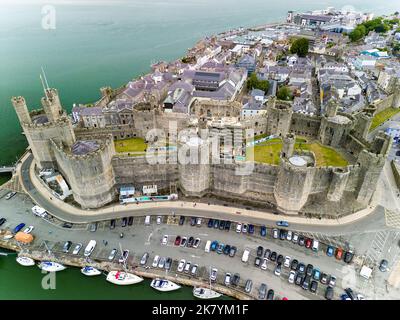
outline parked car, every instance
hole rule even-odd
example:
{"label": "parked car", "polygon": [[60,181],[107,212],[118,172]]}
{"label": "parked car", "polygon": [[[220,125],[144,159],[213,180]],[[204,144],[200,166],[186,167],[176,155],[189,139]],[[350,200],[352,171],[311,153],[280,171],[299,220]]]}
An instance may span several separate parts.
{"label": "parked car", "polygon": [[232,285],[237,286],[239,285],[240,279],[240,275],[237,273],[236,272],[233,276],[232,281]]}
{"label": "parked car", "polygon": [[328,300],[332,300],[333,298],[334,293],[334,289],[332,287],[328,286],[325,292],[325,298]]}
{"label": "parked car", "polygon": [[110,222],[110,228],[111,230],[115,228],[116,224],[115,218],[114,220],[113,218]]}
{"label": "parked car", "polygon": [[72,242],[70,241],[66,241],[64,244],[63,248],[63,252],[66,253],[68,253],[70,248],[72,244]]}
{"label": "parked car", "polygon": [[339,248],[337,248],[335,253],[335,257],[337,260],[341,260],[343,255],[343,249]]}
{"label": "parked car", "polygon": [[180,216],[179,223],[179,225],[183,225],[185,221],[185,216]]}
{"label": "parked car", "polygon": [[191,226],[195,226],[196,224],[196,218],[195,217],[191,217],[190,220],[190,224]]}
{"label": "parked car", "polygon": [[255,259],[254,263],[255,267],[260,267],[261,263],[261,258],[257,256]]}
{"label": "parked car", "polygon": [[229,254],[230,257],[234,257],[237,251],[237,248],[235,246],[231,246],[231,248]]}
{"label": "parked car", "polygon": [[165,257],[162,257],[159,259],[158,268],[163,269],[164,269],[165,265],[166,259]]}
{"label": "parked car", "polygon": [[192,267],[191,272],[192,276],[195,276],[197,274],[198,268],[198,264],[194,264]]}
{"label": "parked car", "polygon": [[186,263],[184,268],[184,272],[186,273],[189,273],[191,265],[191,262],[189,261],[187,262]]}
{"label": "parked car", "polygon": [[280,229],[279,232],[279,237],[281,240],[285,240],[286,238],[287,231],[282,229]]}
{"label": "parked car", "polygon": [[302,284],[302,288],[305,290],[308,290],[310,285],[311,280],[311,276],[307,275],[304,279]]}
{"label": "parked car", "polygon": [[250,224],[249,224],[248,227],[248,233],[250,234],[254,234],[254,228],[255,230],[254,225]]}
{"label": "parked car", "polygon": [[350,297],[351,300],[358,300],[358,299],[355,293],[354,292],[351,288],[346,288],[345,290],[346,294]]}
{"label": "parked car", "polygon": [[312,246],[311,248],[314,252],[318,252],[319,248],[319,241],[315,239],[314,238],[312,242]]}
{"label": "parked car", "polygon": [[382,260],[381,261],[379,266],[379,270],[382,272],[386,272],[388,267],[388,261],[384,259]]}
{"label": "parked car", "polygon": [[330,257],[332,257],[334,254],[334,248],[332,246],[328,246],[326,251],[326,255]]}
{"label": "parked car", "polygon": [[215,218],[213,227],[216,229],[220,228],[219,227],[219,225],[220,221],[216,219]]}
{"label": "parked car", "polygon": [[108,257],[109,262],[110,261],[113,261],[115,258],[117,251],[117,249],[113,248],[115,249],[112,249]]}
{"label": "parked car", "polygon": [[168,241],[168,237],[169,239],[168,235],[164,235],[161,242],[162,245],[167,245]]}
{"label": "parked car", "polygon": [[181,259],[178,265],[177,270],[179,272],[183,272],[186,262],[185,259]]}
{"label": "parked car", "polygon": [[282,227],[288,227],[289,225],[290,224],[286,221],[280,221],[276,222],[277,226]]}
{"label": "parked car", "polygon": [[223,243],[219,243],[216,251],[218,254],[222,254],[225,246]]}
{"label": "parked car", "polygon": [[299,236],[298,243],[300,246],[304,246],[305,244],[305,238],[303,236]]}
{"label": "parked car", "polygon": [[270,249],[266,249],[264,253],[264,258],[270,259],[271,251]]}
{"label": "parked car", "polygon": [[283,255],[279,254],[281,255],[278,255],[277,259],[276,263],[277,261],[277,264],[282,264],[284,260],[284,259]]}
{"label": "parked car", "polygon": [[16,194],[16,192],[15,191],[11,191],[13,192],[9,192],[6,196],[5,199],[8,200],[15,196]]}
{"label": "parked car", "polygon": [[292,242],[296,244],[298,243],[299,236],[298,233],[294,233],[292,238]]}
{"label": "parked car", "polygon": [[218,246],[218,240],[217,242],[216,240],[212,242],[211,245],[211,251],[216,251]]}
{"label": "parked car", "polygon": [[345,294],[340,295],[340,299],[343,301],[349,300],[350,302],[352,300],[348,295],[344,293]]}
{"label": "parked car", "polygon": [[264,258],[262,263],[261,266],[260,266],[262,270],[267,270],[267,261],[269,261],[265,258]]}
{"label": "parked car", "polygon": [[231,221],[226,221],[225,225],[224,230],[229,231],[231,226]]}
{"label": "parked car", "polygon": [[145,252],[142,256],[140,261],[140,265],[144,266],[144,264],[145,266],[147,262],[149,257],[149,253],[147,252]]}
{"label": "parked car", "polygon": [[245,249],[242,256],[242,262],[247,263],[249,258],[250,252],[250,250],[249,249]]}
{"label": "parked car", "polygon": [[282,265],[281,264],[277,264],[276,269],[275,267],[274,273],[276,276],[280,276],[281,274]]}
{"label": "parked car", "polygon": [[303,263],[299,263],[298,266],[297,271],[300,273],[305,273],[305,268],[306,268],[304,264]]}
{"label": "parked car", "polygon": [[320,281],[321,275],[321,273],[319,269],[315,268],[313,272],[313,279],[317,281]]}
{"label": "parked car", "polygon": [[242,224],[241,223],[237,223],[236,227],[236,231],[237,233],[241,233],[242,229]]}
{"label": "parked car", "polygon": [[262,246],[258,246],[257,249],[257,253],[256,251],[257,257],[262,257],[263,253],[263,249],[264,250]]}
{"label": "parked car", "polygon": [[253,283],[251,279],[247,279],[249,280],[246,280],[245,285],[245,291],[246,293],[250,293],[251,292]]}
{"label": "parked car", "polygon": [[295,284],[299,286],[303,283],[304,275],[300,273],[297,273],[295,280]]}
{"label": "parked car", "polygon": [[286,238],[287,241],[291,241],[293,236],[293,232],[289,230],[287,233]]}
{"label": "parked car", "polygon": [[228,286],[231,284],[231,277],[232,279],[231,273],[227,273],[225,274],[224,283],[227,287]]}
{"label": "parked car", "polygon": [[289,283],[293,284],[295,280],[296,274],[297,273],[293,270],[291,270],[289,274],[288,281]]}
{"label": "parked car", "polygon": [[225,223],[227,223],[223,220],[221,220],[219,225],[219,229],[222,230],[224,230],[225,226]]}
{"label": "parked car", "polygon": [[305,243],[305,247],[307,248],[311,248],[312,244],[312,239],[308,238],[306,238]]}
{"label": "parked car", "polygon": [[267,235],[267,228],[265,226],[261,226],[260,231],[260,235],[264,237]]}
{"label": "parked car", "polygon": [[7,220],[5,218],[1,218],[0,221],[0,226],[2,226]]}
{"label": "parked car", "polygon": [[273,231],[273,237],[274,239],[278,239],[279,235],[278,229],[275,228],[271,231]]}
{"label": "parked car", "polygon": [[210,228],[212,228],[214,223],[214,220],[213,219],[209,219],[208,222],[207,226]]}
{"label": "parked car", "polygon": [[158,265],[160,258],[160,256],[158,255],[156,255],[153,260],[152,267],[156,268]]}
{"label": "parked car", "polygon": [[131,215],[128,219],[128,225],[131,226],[133,225],[133,218]]}
{"label": "parked car", "polygon": [[268,290],[267,296],[267,300],[273,300],[274,296],[274,290],[270,289],[271,290]]}
{"label": "parked car", "polygon": [[318,288],[318,282],[314,280],[312,280],[311,283],[310,287],[310,291],[313,293],[316,293]]}
{"label": "parked car", "polygon": [[292,270],[296,271],[298,267],[298,261],[297,259],[293,259],[291,263],[291,268],[290,266],[291,270]]}
{"label": "parked car", "polygon": [[187,237],[182,237],[181,240],[180,246],[183,247],[185,247],[187,244]]}
{"label": "parked car", "polygon": [[242,227],[242,231],[241,229],[242,233],[247,233],[248,229],[248,225],[247,224],[243,224]]}
{"label": "parked car", "polygon": [[[129,250],[123,250],[122,256],[119,259],[119,263],[123,263],[127,261],[129,254]],[[157,257],[159,258],[158,255]],[[156,263],[156,265],[155,268],[157,265]],[[158,260],[157,261],[158,263]]]}
{"label": "parked car", "polygon": [[210,273],[210,280],[213,282],[215,282],[217,278],[217,274],[218,270],[217,268],[212,268],[212,269]]}
{"label": "parked car", "polygon": [[223,252],[225,255],[229,255],[230,249],[231,248],[230,245],[225,245],[224,250],[223,248]]}
{"label": "parked car", "polygon": [[288,268],[290,267],[291,258],[288,256],[286,256],[284,262],[284,266]]}
{"label": "parked car", "polygon": [[329,282],[329,286],[333,288],[334,286],[335,288],[336,282],[336,277],[332,275],[331,276]]}
{"label": "parked car", "polygon": [[271,253],[270,258],[271,261],[275,262],[277,258],[277,254],[275,251]]}
{"label": "parked car", "polygon": [[258,294],[258,299],[260,300],[264,300],[266,297],[267,289],[267,285],[264,283],[263,282],[260,286]]}
{"label": "parked car", "polygon": [[76,244],[76,245],[72,253],[72,254],[77,255],[80,251],[82,247],[82,245],[83,244],[80,243]]}
{"label": "parked car", "polygon": [[22,231],[27,234],[28,234],[32,232],[34,228],[34,226],[30,226],[26,228]]}
{"label": "parked car", "polygon": [[159,225],[162,223],[162,216],[158,215],[160,216],[157,216],[156,220],[156,224]]}
{"label": "parked car", "polygon": [[311,276],[313,272],[313,268],[314,269],[312,264],[308,264],[306,268],[306,274],[307,276]]}
{"label": "parked car", "polygon": [[322,275],[320,281],[322,284],[327,284],[329,280],[329,275],[325,274],[327,273],[322,273]]}
{"label": "parked car", "polygon": [[193,246],[193,248],[198,248],[199,244],[200,246],[201,240],[200,238],[196,238],[194,241]]}
{"label": "parked car", "polygon": [[355,254],[351,251],[347,251],[344,256],[344,262],[350,264],[352,262],[354,255]]}
{"label": "parked car", "polygon": [[181,242],[181,238],[178,234],[178,236],[176,236],[175,243],[174,241],[175,246],[179,246]]}
{"label": "parked car", "polygon": [[190,236],[187,243],[187,247],[192,247],[194,243],[194,237],[192,236]]}
{"label": "parked car", "polygon": [[121,226],[124,227],[126,227],[127,223],[127,219],[125,216],[122,220]]}
{"label": "parked car", "polygon": [[166,260],[165,264],[165,268],[166,270],[170,270],[172,266],[172,258],[168,257]]}
{"label": "parked car", "polygon": [[95,232],[97,229],[97,222],[95,222],[91,224],[90,227],[90,232]]}
{"label": "parked car", "polygon": [[198,217],[196,220],[196,225],[197,227],[201,227],[202,223],[202,218]]}
{"label": "parked car", "polygon": [[21,229],[25,227],[25,223],[21,223],[19,224],[13,229],[13,233],[15,234],[19,232]]}

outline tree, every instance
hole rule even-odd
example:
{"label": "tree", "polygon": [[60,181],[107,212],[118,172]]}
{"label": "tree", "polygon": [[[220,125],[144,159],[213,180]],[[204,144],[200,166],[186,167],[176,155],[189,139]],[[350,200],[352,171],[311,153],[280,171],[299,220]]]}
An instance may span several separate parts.
{"label": "tree", "polygon": [[304,57],[307,55],[309,48],[309,40],[305,38],[300,38],[298,39],[294,40],[291,46],[290,51],[292,54],[296,54],[300,57]]}
{"label": "tree", "polygon": [[247,89],[250,90],[255,89],[259,89],[267,93],[269,88],[269,82],[266,80],[259,80],[257,77],[256,73],[252,73],[250,77],[248,78],[247,83]]}
{"label": "tree", "polygon": [[290,90],[287,86],[284,86],[280,88],[277,93],[277,98],[280,100],[286,100],[284,101],[292,100],[292,94]]}
{"label": "tree", "polygon": [[359,40],[363,38],[367,34],[367,30],[365,26],[363,25],[358,25],[350,34],[349,32],[349,37],[352,42],[354,42]]}

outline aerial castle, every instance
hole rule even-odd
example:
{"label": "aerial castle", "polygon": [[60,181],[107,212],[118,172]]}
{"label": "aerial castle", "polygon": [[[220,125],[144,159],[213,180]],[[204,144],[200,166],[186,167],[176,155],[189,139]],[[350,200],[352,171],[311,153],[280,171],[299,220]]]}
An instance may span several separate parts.
{"label": "aerial castle", "polygon": [[[374,193],[391,144],[391,138],[381,131],[372,142],[366,141],[375,108],[368,108],[356,115],[338,113],[339,101],[331,99],[323,116],[294,113],[290,102],[269,99],[266,114],[249,120],[239,120],[237,102],[196,101],[189,114],[167,113],[154,105],[138,108],[133,105],[119,110],[111,108],[113,102],[109,90],[102,89],[103,97],[96,106],[98,123],[108,123],[105,117],[118,118],[111,113],[124,112],[120,124],[87,127],[81,120],[73,125],[61,105],[57,90],[46,88],[42,103],[42,109],[29,112],[23,97],[13,97],[12,102],[32,152],[37,169],[54,168],[61,172],[73,191],[74,200],[83,208],[98,208],[117,200],[118,188],[129,183],[139,189],[143,185],[156,184],[162,190],[174,183],[185,197],[220,197],[236,202],[252,203],[260,206],[273,205],[278,211],[288,214],[315,212],[321,215],[347,214],[368,206]],[[251,171],[246,174],[236,174],[248,162],[242,158],[224,162],[214,163],[211,158],[195,163],[190,162],[184,163],[170,161],[152,164],[143,155],[137,156],[116,153],[113,140],[124,138],[119,128],[127,128],[129,136],[146,137],[147,133],[154,128],[167,128],[171,119],[177,121],[178,130],[190,127],[194,133],[205,127],[212,133],[222,136],[236,129],[253,129],[256,134],[274,135],[282,140],[279,164],[255,163]],[[317,165],[317,156],[311,151],[296,147],[296,136],[303,137],[340,151],[348,161],[349,165],[338,167],[325,167]],[[200,156],[212,148],[212,137],[195,134],[177,142],[177,154],[182,150]],[[237,119],[235,123],[219,121],[232,115]]]}

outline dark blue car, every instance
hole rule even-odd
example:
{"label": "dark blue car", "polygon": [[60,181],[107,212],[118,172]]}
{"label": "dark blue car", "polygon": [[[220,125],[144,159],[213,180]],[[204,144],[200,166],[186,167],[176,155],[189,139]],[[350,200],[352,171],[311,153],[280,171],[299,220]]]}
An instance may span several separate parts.
{"label": "dark blue car", "polygon": [[254,225],[250,224],[249,224],[248,227],[248,233],[250,234],[254,234],[254,228],[255,230]]}
{"label": "dark blue car", "polygon": [[289,225],[290,224],[286,221],[279,221],[275,224],[277,224],[277,226],[284,227],[288,227]]}
{"label": "dark blue car", "polygon": [[216,251],[218,245],[218,241],[213,241],[211,244],[211,251]]}
{"label": "dark blue car", "polygon": [[267,230],[265,226],[261,226],[260,232],[261,236],[265,236],[264,237],[267,235]]}
{"label": "dark blue car", "polygon": [[334,248],[332,246],[328,246],[327,248],[326,255],[330,257],[332,257],[334,254]]}
{"label": "dark blue car", "polygon": [[25,224],[23,223],[21,223],[15,227],[13,231],[13,233],[17,233],[18,232],[23,228],[25,227]]}
{"label": "dark blue car", "polygon": [[219,227],[219,225],[220,221],[216,219],[215,221],[214,219],[214,228],[218,229]]}
{"label": "dark blue car", "polygon": [[209,219],[208,223],[208,227],[211,228],[213,227],[214,221],[213,219]]}
{"label": "dark blue car", "polygon": [[229,231],[231,226],[231,222],[230,221],[226,221],[225,226],[225,230]]}

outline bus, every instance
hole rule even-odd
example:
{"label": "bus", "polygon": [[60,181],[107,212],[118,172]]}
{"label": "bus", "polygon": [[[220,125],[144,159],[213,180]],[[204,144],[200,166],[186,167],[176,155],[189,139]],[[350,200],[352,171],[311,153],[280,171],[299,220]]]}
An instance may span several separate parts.
{"label": "bus", "polygon": [[85,257],[89,257],[95,248],[96,246],[96,241],[94,240],[90,240],[88,244],[85,249],[84,254]]}

